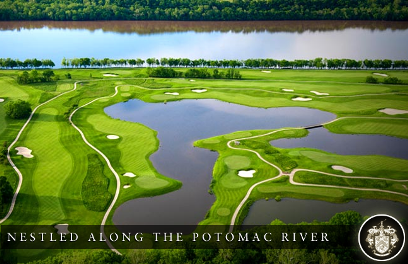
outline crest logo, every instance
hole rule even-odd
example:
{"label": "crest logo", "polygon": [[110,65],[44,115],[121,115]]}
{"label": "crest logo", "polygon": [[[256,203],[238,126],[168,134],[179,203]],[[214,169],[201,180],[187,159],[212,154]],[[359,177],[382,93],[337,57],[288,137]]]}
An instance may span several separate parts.
{"label": "crest logo", "polygon": [[402,225],[394,218],[390,216],[382,214],[383,215],[376,215],[371,217],[364,222],[360,229],[359,236],[359,243],[361,248],[365,255],[374,260],[379,261],[387,261],[397,256],[401,251],[405,242],[405,234]]}

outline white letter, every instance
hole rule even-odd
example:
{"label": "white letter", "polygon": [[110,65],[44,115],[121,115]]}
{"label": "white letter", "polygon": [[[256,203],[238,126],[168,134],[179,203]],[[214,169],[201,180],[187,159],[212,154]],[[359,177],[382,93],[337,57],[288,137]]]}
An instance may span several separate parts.
{"label": "white letter", "polygon": [[320,241],[329,241],[327,238],[327,233],[322,233],[322,240]]}
{"label": "white letter", "polygon": [[183,233],[177,233],[177,237],[176,241],[178,242],[182,242],[184,240],[181,238],[182,234]]}
{"label": "white letter", "polygon": [[158,235],[161,233],[153,233],[155,236],[155,242],[158,242]]}
{"label": "white letter", "polygon": [[260,240],[257,233],[255,233],[253,238],[252,241],[256,241],[260,242]]}
{"label": "white letter", "polygon": [[[10,240],[11,242],[10,237],[14,240],[12,241],[16,241],[16,238],[14,237],[9,233],[7,233],[8,234],[8,238],[7,241],[10,242]],[[16,233],[13,234],[16,236]]]}
{"label": "white letter", "polygon": [[[229,242],[230,242],[234,240],[234,235],[231,233],[227,233],[225,237],[225,239]],[[229,235],[233,236],[232,237],[229,241],[228,236]]]}
{"label": "white letter", "polygon": [[307,234],[306,232],[304,237],[303,238],[303,233],[300,233],[300,235],[302,239],[302,241],[306,241],[305,240],[307,236]]}
{"label": "white letter", "polygon": [[[70,233],[70,242],[74,242],[78,240],[78,235],[75,233]],[[75,239],[73,238],[75,235]]]}
{"label": "white letter", "polygon": [[34,242],[35,240],[35,233],[31,233],[30,236],[30,242]]}
{"label": "white letter", "polygon": [[[264,240],[268,242],[269,242],[273,239],[269,239],[269,241],[266,237],[267,234],[271,235],[271,233],[265,233],[264,236]],[[256,232],[255,234],[257,234]]]}
{"label": "white letter", "polygon": [[125,233],[124,233],[122,233],[122,242],[125,242],[125,237],[127,241],[128,240],[129,243],[130,241],[131,232],[130,234],[129,232],[127,236]]}
{"label": "white letter", "polygon": [[240,232],[239,235],[238,242],[244,241],[246,242],[250,241],[248,239],[248,232],[247,234],[246,232],[244,237]]}
{"label": "white letter", "polygon": [[317,241],[316,238],[317,233],[312,233],[312,240],[310,241]]}
{"label": "white letter", "polygon": [[66,242],[66,236],[65,238],[66,234],[64,233],[60,233],[60,240],[58,241],[65,242]]}
{"label": "white letter", "polygon": [[288,234],[286,233],[282,233],[282,241],[286,241],[285,240],[289,242],[288,237],[287,239]]}
{"label": "white letter", "polygon": [[[93,233],[91,233],[90,235],[90,239],[89,237],[88,241],[89,243],[92,239],[93,242],[97,242],[96,241],[94,237]],[[71,240],[71,242],[72,242],[72,241]]]}
{"label": "white letter", "polygon": [[193,233],[193,241],[195,242],[198,237],[198,233]]}
{"label": "white letter", "polygon": [[[111,233],[109,236],[110,241],[112,242],[116,242],[117,241],[119,237],[118,237],[117,233]],[[114,237],[116,238],[112,238],[112,235],[116,236]]]}
{"label": "white letter", "polygon": [[[208,233],[203,233],[202,238],[204,242],[207,242],[211,240],[211,235]],[[208,237],[208,238],[206,241],[205,236],[206,234]]]}
{"label": "white letter", "polygon": [[[143,233],[136,233],[135,236],[135,240],[138,242],[142,242],[143,240]],[[137,237],[140,235],[142,237]]]}

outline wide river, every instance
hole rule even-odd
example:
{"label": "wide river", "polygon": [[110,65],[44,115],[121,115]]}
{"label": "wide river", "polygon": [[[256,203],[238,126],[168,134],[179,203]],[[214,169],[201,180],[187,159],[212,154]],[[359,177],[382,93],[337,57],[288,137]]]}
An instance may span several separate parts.
{"label": "wide river", "polygon": [[140,58],[144,59],[152,57],[158,58],[167,57],[198,59],[240,59],[257,58],[292,59],[337,58],[364,59],[408,59],[408,22],[301,21],[231,22],[201,22],[137,21],[65,22],[36,21],[30,22],[0,22],[0,58],[11,58],[23,60],[27,58],[52,59],[59,68],[62,58],[87,57],[121,59]]}

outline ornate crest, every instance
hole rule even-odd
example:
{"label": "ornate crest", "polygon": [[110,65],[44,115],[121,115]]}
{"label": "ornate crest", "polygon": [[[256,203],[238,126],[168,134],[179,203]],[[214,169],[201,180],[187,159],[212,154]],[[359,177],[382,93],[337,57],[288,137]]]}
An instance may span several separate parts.
{"label": "ornate crest", "polygon": [[395,245],[399,240],[396,234],[396,230],[390,226],[387,226],[387,228],[384,228],[382,220],[380,227],[374,226],[368,230],[368,235],[365,241],[369,243],[369,248],[373,250],[373,254],[382,257],[389,256],[387,255],[391,254],[392,249],[396,247]]}

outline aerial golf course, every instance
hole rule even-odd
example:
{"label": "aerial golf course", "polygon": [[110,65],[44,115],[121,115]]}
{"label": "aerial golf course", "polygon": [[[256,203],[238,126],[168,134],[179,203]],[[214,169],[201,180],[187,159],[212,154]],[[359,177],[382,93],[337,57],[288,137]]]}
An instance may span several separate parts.
{"label": "aerial golf course", "polygon": [[[408,140],[408,71],[336,70],[270,70],[240,69],[242,80],[170,78],[148,78],[145,68],[114,68],[109,69],[59,69],[53,71],[61,78],[54,82],[19,85],[16,80],[20,70],[0,70],[0,111],[0,143],[5,142],[14,167],[7,161],[0,163],[0,176],[5,176],[15,192],[13,202],[2,210],[0,217],[1,225],[91,225],[114,224],[112,217],[118,207],[129,200],[177,192],[184,183],[158,172],[149,157],[161,148],[156,131],[142,123],[131,122],[110,117],[103,111],[106,107],[134,99],[156,104],[170,104],[174,101],[192,99],[214,99],[230,103],[260,108],[299,107],[311,108],[332,113],[336,117],[326,122],[300,127],[283,127],[276,129],[244,130],[191,142],[195,147],[218,152],[208,190],[216,198],[200,225],[241,225],[252,203],[256,200],[294,198],[320,200],[339,203],[362,199],[378,199],[396,201],[408,205],[408,159],[379,155],[341,155],[313,148],[278,148],[273,145],[273,140],[307,137],[314,126],[323,127],[334,134],[368,134],[383,135]],[[30,119],[11,119],[5,115],[4,104],[19,99],[29,102],[35,112]],[[381,81],[387,77],[397,77],[403,84],[385,84]],[[368,75],[380,79],[378,84],[365,83]],[[22,259],[31,257],[19,251]],[[72,78],[65,77],[68,72]],[[45,251],[37,254],[49,254]]]}

